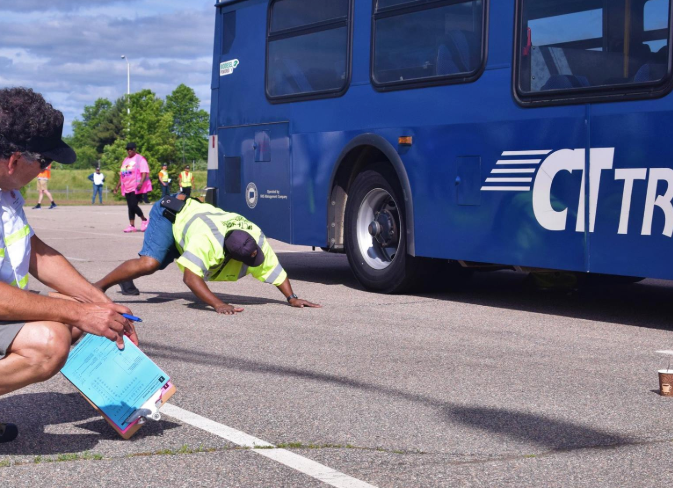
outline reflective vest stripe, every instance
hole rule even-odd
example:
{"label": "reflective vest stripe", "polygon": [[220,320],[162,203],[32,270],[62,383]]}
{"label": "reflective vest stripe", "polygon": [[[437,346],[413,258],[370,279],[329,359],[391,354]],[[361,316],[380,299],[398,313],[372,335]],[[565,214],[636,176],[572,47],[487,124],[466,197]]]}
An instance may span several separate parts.
{"label": "reflective vest stripe", "polygon": [[188,251],[182,254],[182,256],[200,268],[204,273],[208,271],[208,269],[200,258],[196,256],[192,253]]}
{"label": "reflective vest stripe", "polygon": [[224,246],[224,237],[215,223],[208,217],[215,216],[221,216],[221,213],[203,212],[205,213],[198,213],[192,216],[185,226],[182,233],[181,239],[179,243],[180,248],[184,249],[185,243],[185,239],[190,226],[198,219],[203,220],[208,226],[218,240]]}
{"label": "reflective vest stripe", "polygon": [[246,276],[248,270],[248,266],[244,264],[243,264],[239,273],[238,278],[239,279],[240,279]]}
{"label": "reflective vest stripe", "polygon": [[28,235],[29,235],[30,231],[30,227],[26,224],[22,229],[12,234],[5,238],[5,245],[8,247],[17,242]]}
{"label": "reflective vest stripe", "polygon": [[279,277],[283,270],[282,266],[279,263],[274,269],[267,279],[264,281],[267,283],[271,283],[271,284]]}

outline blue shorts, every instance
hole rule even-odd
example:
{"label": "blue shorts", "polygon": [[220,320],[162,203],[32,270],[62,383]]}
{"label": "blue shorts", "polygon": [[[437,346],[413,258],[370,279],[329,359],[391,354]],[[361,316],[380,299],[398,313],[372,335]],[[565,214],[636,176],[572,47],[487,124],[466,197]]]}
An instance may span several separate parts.
{"label": "blue shorts", "polygon": [[143,246],[138,256],[146,256],[154,259],[160,263],[160,270],[164,269],[180,256],[173,237],[173,225],[167,218],[163,216],[163,210],[160,205],[160,200],[153,205],[149,215],[149,223],[144,235]]}

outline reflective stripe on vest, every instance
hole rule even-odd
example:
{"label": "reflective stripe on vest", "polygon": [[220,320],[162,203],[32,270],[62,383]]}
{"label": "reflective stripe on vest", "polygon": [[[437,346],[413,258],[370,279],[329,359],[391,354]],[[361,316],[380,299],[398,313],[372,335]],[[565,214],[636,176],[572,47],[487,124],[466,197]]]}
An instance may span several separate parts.
{"label": "reflective stripe on vest", "polygon": [[0,281],[24,289],[28,286],[31,249],[31,229],[27,222],[23,207],[24,201],[18,191],[0,191],[1,221],[0,228]]}

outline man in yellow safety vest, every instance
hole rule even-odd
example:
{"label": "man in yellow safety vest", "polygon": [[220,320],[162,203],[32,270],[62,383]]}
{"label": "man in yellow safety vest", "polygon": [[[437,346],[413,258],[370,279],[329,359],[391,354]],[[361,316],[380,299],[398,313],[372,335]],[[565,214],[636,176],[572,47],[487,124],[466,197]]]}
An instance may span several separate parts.
{"label": "man in yellow safety vest", "polygon": [[95,284],[104,291],[116,284],[151,274],[160,269],[164,269],[175,260],[184,274],[183,281],[197,297],[221,314],[234,314],[244,309],[224,303],[211,292],[205,281],[235,281],[249,274],[262,282],[275,285],[286,298],[291,306],[299,308],[321,306],[299,298],[294,292],[286,273],[260,228],[240,215],[222,210],[181,194],[176,196],[169,196],[154,204],[150,214],[149,225],[144,237],[143,245],[138,258],[126,261]]}
{"label": "man in yellow safety vest", "polygon": [[[108,297],[79,274],[66,258],[39,239],[28,223],[23,208],[24,201],[19,190],[55,161],[65,164],[75,163],[76,153],[61,139],[64,116],[44,100],[43,96],[25,88],[0,89],[0,396],[12,392],[34,383],[45,381],[60,371],[68,356],[71,344],[85,332],[106,337],[124,348],[123,335],[128,335],[137,345],[137,339],[131,323],[120,314],[131,312],[128,308],[112,303]],[[78,301],[62,300],[30,292],[27,288],[29,274],[44,284],[67,296],[74,297]],[[19,434],[15,424],[0,423],[0,443],[12,441]]]}
{"label": "man in yellow safety vest", "polygon": [[190,168],[187,164],[185,167],[183,172],[181,172],[179,177],[180,181],[181,192],[187,196],[191,196],[191,191],[193,184],[193,174],[189,172]]}
{"label": "man in yellow safety vest", "polygon": [[164,163],[160,172],[159,173],[159,181],[161,185],[162,197],[169,195],[170,191],[170,179],[167,167],[167,164]]}

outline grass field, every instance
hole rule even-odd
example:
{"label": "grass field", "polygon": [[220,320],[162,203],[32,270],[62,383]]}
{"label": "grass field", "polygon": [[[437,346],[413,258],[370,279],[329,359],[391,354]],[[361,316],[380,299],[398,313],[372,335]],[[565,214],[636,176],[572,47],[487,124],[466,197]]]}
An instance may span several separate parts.
{"label": "grass field", "polygon": [[[57,204],[78,205],[91,203],[92,189],[92,182],[87,178],[93,170],[52,170],[49,185],[49,190]],[[103,203],[112,205],[119,204],[125,204],[125,200],[116,197],[112,194],[114,177],[111,172],[103,171],[106,177],[103,194]],[[38,194],[35,180],[26,186],[25,200],[27,204],[33,205],[37,200]],[[206,171],[195,171],[194,176],[197,188],[204,188],[206,181]],[[172,189],[177,191],[177,184],[173,182]],[[45,196],[43,203],[49,203]],[[153,178],[153,185],[156,184],[156,178]]]}

